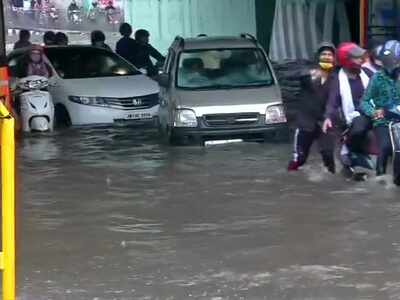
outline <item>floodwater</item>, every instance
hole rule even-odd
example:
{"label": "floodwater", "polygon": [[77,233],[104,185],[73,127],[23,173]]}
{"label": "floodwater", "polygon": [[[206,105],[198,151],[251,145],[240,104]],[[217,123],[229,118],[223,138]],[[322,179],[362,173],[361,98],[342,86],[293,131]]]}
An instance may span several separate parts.
{"label": "floodwater", "polygon": [[292,147],[288,144],[268,144],[248,143],[207,147],[169,147],[158,142],[157,133],[151,130],[126,128],[72,129],[23,138],[18,143],[18,249],[17,292],[20,300],[38,300],[187,299],[207,299],[218,300],[233,299],[310,300],[400,299],[400,208],[399,189],[392,185],[389,178],[383,181],[351,182],[338,175],[331,175],[322,170],[318,156],[314,155],[306,168],[296,174],[288,174],[285,169]]}

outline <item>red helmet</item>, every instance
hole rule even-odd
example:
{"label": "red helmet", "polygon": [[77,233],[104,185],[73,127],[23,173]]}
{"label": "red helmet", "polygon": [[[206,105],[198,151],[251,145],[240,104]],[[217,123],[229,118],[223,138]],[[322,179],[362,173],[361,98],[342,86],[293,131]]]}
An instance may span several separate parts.
{"label": "red helmet", "polygon": [[360,69],[361,65],[354,63],[353,58],[362,58],[366,54],[366,50],[360,47],[356,44],[351,42],[346,42],[341,44],[340,44],[337,51],[337,56],[339,64],[343,67],[353,69]]}

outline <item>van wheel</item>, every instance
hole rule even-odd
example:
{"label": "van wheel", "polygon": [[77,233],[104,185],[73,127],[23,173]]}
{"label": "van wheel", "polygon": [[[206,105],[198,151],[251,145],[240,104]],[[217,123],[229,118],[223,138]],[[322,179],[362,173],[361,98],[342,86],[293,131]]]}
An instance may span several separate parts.
{"label": "van wheel", "polygon": [[55,106],[55,124],[56,122],[57,126],[64,127],[70,127],[71,125],[71,121],[70,116],[67,110],[63,105],[59,104]]}

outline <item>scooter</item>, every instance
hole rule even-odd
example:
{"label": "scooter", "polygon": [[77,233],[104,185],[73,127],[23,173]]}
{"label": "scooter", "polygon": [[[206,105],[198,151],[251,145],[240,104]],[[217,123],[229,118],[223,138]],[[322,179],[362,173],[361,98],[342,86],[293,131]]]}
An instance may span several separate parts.
{"label": "scooter", "polygon": [[[351,178],[357,181],[362,181],[366,180],[368,176],[366,172],[355,170],[359,168],[371,171],[376,169],[376,163],[372,157],[378,155],[376,144],[376,140],[371,132],[368,133],[366,148],[364,154],[350,152],[346,145],[348,129],[342,135],[342,144],[340,158],[342,163],[349,172]],[[400,105],[394,105],[384,109],[385,117],[390,121],[389,126],[389,130],[393,151],[393,156],[392,160],[393,168],[393,182],[400,187]]]}
{"label": "scooter", "polygon": [[20,113],[22,129],[25,132],[40,131],[38,132],[53,131],[54,127],[54,106],[51,95],[47,90],[50,81],[45,77],[33,75],[23,78],[19,80],[18,85],[19,89],[23,92],[19,95],[20,109]]}

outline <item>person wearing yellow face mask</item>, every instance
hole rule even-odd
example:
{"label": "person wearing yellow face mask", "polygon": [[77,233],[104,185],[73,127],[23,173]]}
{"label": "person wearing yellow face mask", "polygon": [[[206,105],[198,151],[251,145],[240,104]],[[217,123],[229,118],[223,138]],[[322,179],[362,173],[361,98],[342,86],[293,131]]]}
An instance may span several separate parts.
{"label": "person wearing yellow face mask", "polygon": [[335,143],[335,136],[331,133],[324,133],[322,130],[322,123],[324,119],[325,108],[329,93],[329,89],[332,76],[331,76],[335,69],[335,56],[336,50],[334,45],[330,43],[322,43],[318,48],[316,52],[316,64],[310,68],[301,71],[297,75],[300,79],[302,92],[299,101],[299,106],[296,115],[296,127],[294,138],[293,156],[288,165],[288,171],[295,171],[305,164],[309,154],[312,144],[317,141],[324,165],[329,172],[335,173],[334,147]]}

